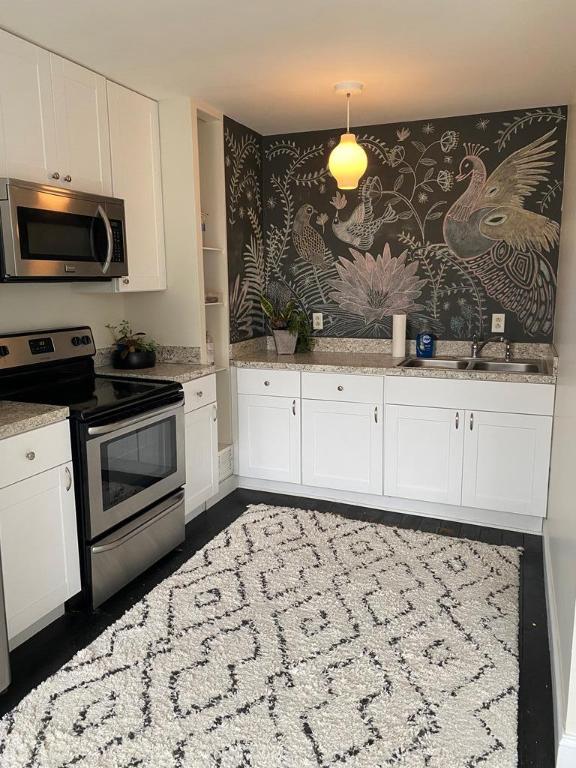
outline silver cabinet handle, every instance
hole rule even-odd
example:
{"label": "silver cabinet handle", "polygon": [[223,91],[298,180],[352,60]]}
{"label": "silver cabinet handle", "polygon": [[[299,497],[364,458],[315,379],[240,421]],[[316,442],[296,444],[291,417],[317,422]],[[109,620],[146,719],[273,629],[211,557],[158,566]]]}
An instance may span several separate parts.
{"label": "silver cabinet handle", "polygon": [[269,385],[270,387],[270,382],[269,380],[265,380],[264,382],[264,386],[268,387]]}
{"label": "silver cabinet handle", "polygon": [[375,423],[378,423],[378,409],[377,405],[374,409],[374,417]]}
{"label": "silver cabinet handle", "polygon": [[60,179],[60,173],[56,171],[51,174],[51,178],[56,180]]}
{"label": "silver cabinet handle", "polygon": [[216,422],[217,420],[217,407],[215,404],[213,407],[213,421]]}
{"label": "silver cabinet handle", "polygon": [[459,428],[459,423],[460,419],[459,412],[456,412],[455,419],[455,425],[457,431]]}
{"label": "silver cabinet handle", "polygon": [[340,392],[342,392],[344,388],[342,385],[338,385],[337,390]]}
{"label": "silver cabinet handle", "polygon": [[201,398],[203,395],[203,391],[197,391],[196,393],[199,398]]}
{"label": "silver cabinet handle", "polygon": [[294,415],[296,415],[296,400],[293,400],[292,409],[293,416]]}
{"label": "silver cabinet handle", "polygon": [[64,181],[69,183],[70,182],[72,181],[72,177],[68,174],[64,177]]}
{"label": "silver cabinet handle", "polygon": [[469,427],[471,431],[473,430],[474,426],[474,415],[472,412],[470,415]]}
{"label": "silver cabinet handle", "polygon": [[35,460],[36,456],[35,452],[31,450],[26,452],[25,457],[30,461],[31,461]]}
{"label": "silver cabinet handle", "polygon": [[69,467],[65,467],[66,483],[65,487],[67,492],[68,490],[69,492],[72,486],[72,475],[70,471]]}
{"label": "silver cabinet handle", "polygon": [[123,282],[124,285],[128,285],[130,282],[129,278],[123,278],[122,282]]}

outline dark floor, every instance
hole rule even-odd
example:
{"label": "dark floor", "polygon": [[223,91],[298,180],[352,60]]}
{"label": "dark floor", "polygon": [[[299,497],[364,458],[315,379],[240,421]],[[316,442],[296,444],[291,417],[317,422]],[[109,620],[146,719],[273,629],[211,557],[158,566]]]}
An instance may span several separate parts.
{"label": "dark floor", "polygon": [[145,574],[108,601],[102,609],[91,615],[79,613],[66,614],[11,653],[12,684],[5,694],[0,695],[0,716],[11,709],[33,688],[57,670],[79,650],[88,644],[158,583],[168,576],[193,554],[240,515],[250,503],[263,503],[312,509],[341,514],[349,517],[451,536],[458,536],[490,543],[525,547],[521,562],[519,734],[519,768],[551,768],[554,764],[554,738],[552,700],[541,537],[504,531],[472,525],[377,510],[332,502],[253,491],[237,490],[187,526],[187,536],[182,548],[168,555]]}

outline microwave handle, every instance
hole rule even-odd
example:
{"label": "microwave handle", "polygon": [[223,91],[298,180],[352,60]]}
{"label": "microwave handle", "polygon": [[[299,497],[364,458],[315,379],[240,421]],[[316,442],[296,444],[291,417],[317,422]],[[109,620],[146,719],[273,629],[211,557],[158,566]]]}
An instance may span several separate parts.
{"label": "microwave handle", "polygon": [[113,236],[110,221],[107,214],[102,205],[98,205],[97,213],[103,220],[106,232],[107,240],[107,247],[106,258],[102,268],[103,275],[107,273],[112,260],[113,250]]}

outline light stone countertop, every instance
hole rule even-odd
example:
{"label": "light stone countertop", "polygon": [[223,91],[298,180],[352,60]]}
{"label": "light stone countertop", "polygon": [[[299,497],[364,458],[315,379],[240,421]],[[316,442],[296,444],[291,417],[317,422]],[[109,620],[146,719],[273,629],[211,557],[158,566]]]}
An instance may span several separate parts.
{"label": "light stone countertop", "polygon": [[96,367],[96,373],[102,375],[157,380],[166,380],[173,381],[184,384],[199,378],[215,373],[221,369],[213,365],[208,365],[181,363],[158,363],[155,367],[150,368],[130,370],[126,369],[117,369],[111,366]]}
{"label": "light stone countertop", "polygon": [[66,407],[31,403],[24,403],[9,401],[0,401],[0,440],[55,423],[67,419],[70,410]]}
{"label": "light stone countertop", "polygon": [[553,361],[546,360],[548,372],[544,374],[533,374],[458,370],[450,369],[410,368],[398,367],[405,358],[395,358],[387,354],[344,352],[321,352],[299,353],[292,355],[278,355],[272,351],[262,351],[244,355],[230,362],[238,368],[278,369],[304,371],[352,373],[367,375],[386,375],[491,381],[502,382],[556,384],[556,377],[553,373]]}

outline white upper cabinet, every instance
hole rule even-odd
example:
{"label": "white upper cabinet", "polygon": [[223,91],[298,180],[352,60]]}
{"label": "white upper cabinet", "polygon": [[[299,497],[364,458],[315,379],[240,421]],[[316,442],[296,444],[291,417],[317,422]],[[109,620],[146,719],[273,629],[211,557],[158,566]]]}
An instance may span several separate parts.
{"label": "white upper cabinet", "polygon": [[125,199],[125,207],[129,277],[118,281],[120,291],[145,291],[162,290],[166,288],[165,256],[158,114],[158,106],[156,102],[109,81],[107,85],[112,169],[112,186],[113,196]]}
{"label": "white upper cabinet", "polygon": [[112,190],[106,83],[105,78],[58,56],[50,54],[53,88],[58,162],[61,184],[80,191],[110,195]]}
{"label": "white upper cabinet", "polygon": [[385,427],[385,475],[384,493],[388,496],[459,505],[461,501],[461,492],[464,422],[464,412],[450,409],[395,405],[387,405]]}
{"label": "white upper cabinet", "polygon": [[50,62],[50,54],[46,51],[0,30],[0,129],[0,175],[43,183],[53,183],[52,174],[58,173]]}
{"label": "white upper cabinet", "polygon": [[464,464],[463,469],[462,502],[464,506],[530,515],[545,516],[546,512],[552,421],[552,417],[475,411],[466,412]]}
{"label": "white upper cabinet", "polygon": [[[304,399],[302,403],[302,484],[307,485],[375,494],[382,494],[382,406],[374,403],[340,402]],[[366,377],[367,386],[375,380]]]}

